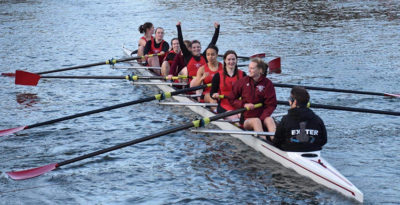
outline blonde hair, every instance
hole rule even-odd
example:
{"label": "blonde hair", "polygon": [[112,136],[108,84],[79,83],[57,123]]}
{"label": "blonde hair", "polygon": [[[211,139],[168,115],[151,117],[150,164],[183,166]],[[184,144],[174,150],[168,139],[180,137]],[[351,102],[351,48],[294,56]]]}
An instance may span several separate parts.
{"label": "blonde hair", "polygon": [[265,75],[266,77],[268,69],[268,65],[260,58],[254,58],[249,61],[257,64],[257,68],[261,69],[264,76]]}

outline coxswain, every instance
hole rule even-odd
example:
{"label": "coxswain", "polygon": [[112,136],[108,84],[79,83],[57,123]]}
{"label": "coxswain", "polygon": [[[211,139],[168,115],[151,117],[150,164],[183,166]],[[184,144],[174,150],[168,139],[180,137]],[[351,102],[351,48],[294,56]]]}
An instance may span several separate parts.
{"label": "coxswain", "polygon": [[[151,22],[147,22],[142,25],[140,25],[138,29],[140,33],[141,33],[145,34],[139,39],[138,46],[137,55],[140,56],[144,56],[144,48],[148,40],[153,40],[154,27],[152,23]],[[138,62],[141,62],[141,59],[139,59]]]}
{"label": "coxswain", "polygon": [[321,150],[323,146],[327,143],[327,133],[325,125],[321,118],[308,108],[308,104],[310,99],[309,93],[302,87],[293,87],[290,94],[289,101],[290,108],[287,115],[283,116],[280,123],[278,125],[273,140],[273,144],[284,151],[290,151],[305,152]]}
{"label": "coxswain", "polygon": [[176,55],[181,53],[180,50],[179,42],[178,38],[173,38],[171,41],[171,45],[172,49],[166,53],[161,66],[161,73],[163,76],[167,76],[169,73],[170,68]]}
{"label": "coxswain", "polygon": [[[237,61],[237,56],[236,52],[232,50],[225,51],[223,58],[223,70],[215,74],[212,80],[212,85],[211,89],[210,94],[214,100],[218,100],[217,113],[222,113],[228,111],[234,110],[235,109],[230,103],[227,97],[230,95],[234,83],[245,76],[247,74],[239,69],[238,70]],[[232,119],[239,118],[240,115],[235,115],[227,118]],[[219,98],[222,94],[223,98]]]}
{"label": "coxswain", "polygon": [[[211,83],[212,80],[214,75],[219,72],[223,70],[223,67],[221,63],[217,61],[218,53],[218,47],[214,45],[211,45],[205,50],[206,54],[207,63],[200,67],[197,72],[196,77],[191,81],[190,86],[191,87],[199,86],[199,85],[203,84],[207,84]],[[211,87],[206,87],[201,94],[204,96],[204,102],[209,103],[217,103],[216,99],[212,99],[210,95]]]}
{"label": "coxswain", "polygon": [[[181,27],[181,22],[178,22],[177,25],[178,37],[180,45],[183,54],[185,65],[186,63],[186,73],[184,68],[183,70],[183,74],[187,73],[186,74],[189,78],[189,83],[194,76],[196,76],[198,68],[205,64],[206,64],[205,51],[202,55],[201,50],[201,46],[200,42],[196,40],[192,41],[192,48],[191,52],[184,46],[183,37]],[[208,46],[212,45],[216,45],[216,43],[218,39],[220,26],[219,23],[215,22],[214,24],[215,30],[212,40]]]}
{"label": "coxswain", "polygon": [[[272,82],[266,76],[268,67],[262,59],[258,58],[253,58],[249,64],[248,69],[248,75],[238,80],[233,86],[232,91],[228,97],[230,104],[236,109],[244,107],[250,109],[242,115],[241,123],[246,130],[253,130],[259,132],[264,132],[263,126],[265,126],[269,132],[275,132],[276,128],[274,120],[271,115],[276,108],[277,104],[275,89]],[[253,108],[256,103],[261,103],[264,105],[259,108]]]}
{"label": "coxswain", "polygon": [[144,50],[144,54],[145,56],[149,54],[161,54],[158,56],[148,57],[147,60],[149,66],[154,67],[159,67],[162,62],[164,58],[165,53],[169,50],[169,43],[163,40],[164,34],[164,29],[160,27],[157,27],[155,31],[155,35],[154,39],[151,40],[146,43]]}

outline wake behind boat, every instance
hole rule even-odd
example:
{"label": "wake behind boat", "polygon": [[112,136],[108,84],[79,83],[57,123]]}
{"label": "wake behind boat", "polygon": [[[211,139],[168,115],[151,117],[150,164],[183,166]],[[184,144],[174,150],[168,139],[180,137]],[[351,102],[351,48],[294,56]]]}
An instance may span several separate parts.
{"label": "wake behind boat", "polygon": [[[253,136],[245,134],[229,134],[233,137],[235,137],[254,149],[261,152],[267,157],[282,164],[284,166],[294,170],[301,175],[311,178],[314,181],[331,189],[335,190],[348,197],[363,203],[363,193],[346,178],[324,159],[322,157],[320,151],[308,152],[289,152],[283,151],[277,148],[270,143]],[[232,124],[232,123],[220,121],[210,122],[223,130],[231,130],[239,132],[244,131]],[[210,117],[215,115],[209,110],[200,106],[188,106],[189,109],[203,117]],[[197,101],[184,96],[172,96],[173,99],[181,103],[196,103]],[[164,92],[171,92],[176,90],[173,87],[166,85],[158,85],[156,86]],[[138,69],[135,71],[143,75],[155,75],[146,69]],[[130,57],[132,51],[124,47],[123,48],[124,54]],[[131,64],[137,66],[137,63],[130,62]],[[159,80],[150,80],[155,82],[159,82]]]}

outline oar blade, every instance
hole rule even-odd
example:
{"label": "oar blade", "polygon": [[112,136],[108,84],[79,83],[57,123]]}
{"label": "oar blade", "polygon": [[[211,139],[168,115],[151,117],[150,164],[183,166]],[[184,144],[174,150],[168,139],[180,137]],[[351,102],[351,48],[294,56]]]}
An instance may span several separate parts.
{"label": "oar blade", "polygon": [[15,84],[20,85],[24,85],[35,86],[37,85],[40,78],[40,75],[33,73],[28,72],[19,70],[17,70],[16,73],[15,80]]}
{"label": "oar blade", "polygon": [[3,73],[0,75],[10,77],[15,77],[15,73]]}
{"label": "oar blade", "polygon": [[385,96],[390,97],[400,98],[400,94],[394,94],[388,93],[384,93]]}
{"label": "oar blade", "polygon": [[268,63],[269,71],[271,73],[275,73],[280,74],[281,72],[281,58],[279,57],[277,58],[276,58],[272,60]]}
{"label": "oar blade", "polygon": [[4,136],[12,134],[25,129],[26,127],[27,126],[23,126],[19,127],[9,129],[1,130],[0,131],[0,136]]}
{"label": "oar blade", "polygon": [[264,53],[261,53],[257,54],[250,56],[250,58],[265,58],[266,56],[266,54]]}
{"label": "oar blade", "polygon": [[57,168],[57,163],[53,163],[44,166],[26,170],[16,171],[10,172],[6,172],[9,177],[15,180],[21,180],[28,179],[39,176],[43,174],[53,170]]}

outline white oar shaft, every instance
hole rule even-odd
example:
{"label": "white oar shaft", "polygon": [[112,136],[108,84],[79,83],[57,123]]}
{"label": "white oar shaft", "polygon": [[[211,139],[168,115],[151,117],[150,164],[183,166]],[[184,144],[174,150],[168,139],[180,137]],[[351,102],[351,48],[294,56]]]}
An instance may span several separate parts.
{"label": "white oar shaft", "polygon": [[272,114],[272,117],[281,117],[285,115],[287,115],[287,113],[275,113],[277,114]]}
{"label": "white oar shaft", "polygon": [[219,105],[215,103],[189,103],[173,102],[161,102],[158,104],[162,105],[166,105],[183,106],[194,106],[211,107],[215,107]]}
{"label": "white oar shaft", "polygon": [[264,135],[271,136],[272,136],[276,133],[272,132],[262,132],[248,131],[230,130],[222,130],[204,129],[192,129],[191,132],[197,133],[201,133],[218,134],[237,134],[244,135],[261,136],[266,136]]}
{"label": "white oar shaft", "polygon": [[175,85],[184,86],[188,84],[186,83],[181,83],[165,82],[132,82],[132,84],[137,85],[164,85],[175,86]]}
{"label": "white oar shaft", "polygon": [[113,69],[150,69],[157,70],[161,70],[161,68],[159,67],[153,67],[137,66],[123,66],[119,67],[113,67]]}
{"label": "white oar shaft", "polygon": [[200,97],[203,95],[201,94],[182,94],[178,96],[187,97],[192,97],[190,98]]}
{"label": "white oar shaft", "polygon": [[229,119],[227,120],[223,119],[219,119],[221,120],[217,120],[215,121],[222,122],[226,122],[233,123],[240,122],[240,119]]}

